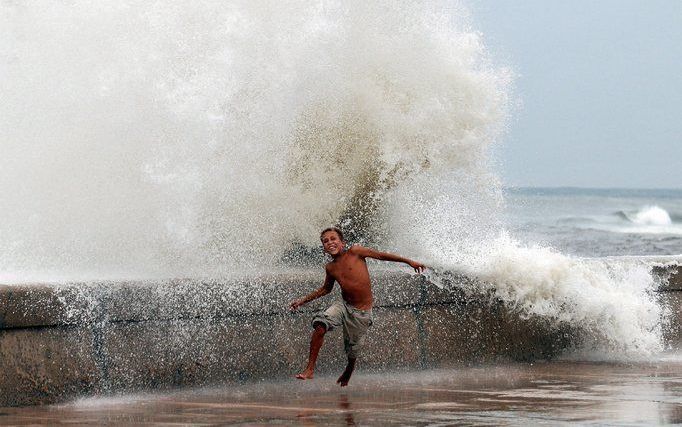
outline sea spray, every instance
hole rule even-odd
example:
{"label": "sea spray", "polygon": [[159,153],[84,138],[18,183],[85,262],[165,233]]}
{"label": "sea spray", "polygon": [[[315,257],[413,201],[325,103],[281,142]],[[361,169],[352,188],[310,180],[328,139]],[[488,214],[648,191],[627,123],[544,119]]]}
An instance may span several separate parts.
{"label": "sea spray", "polygon": [[[485,173],[488,147],[505,124],[509,72],[489,65],[479,34],[470,29],[466,13],[456,2],[235,2],[155,3],[126,1],[36,4],[2,3],[0,51],[4,60],[0,82],[3,153],[0,162],[5,209],[0,212],[0,264],[6,277],[78,277],[83,278],[224,275],[235,270],[270,268],[295,246],[316,246],[319,228],[340,221],[357,241],[377,243],[390,236],[388,199],[405,183],[427,172],[436,180],[452,169],[465,178]],[[478,191],[452,182],[447,190],[461,195]]]}
{"label": "sea spray", "polygon": [[[630,360],[647,359],[663,350],[663,327],[668,313],[659,305],[654,291],[660,284],[651,274],[651,262],[634,258],[612,258],[584,259],[565,255],[547,247],[523,245],[503,232],[500,237],[480,245],[470,247],[465,261],[458,264],[455,271],[474,280],[464,282],[463,288],[469,296],[485,297],[500,300],[521,318],[542,319],[548,330],[559,330],[567,326],[574,331],[574,347],[571,354],[582,358]],[[429,278],[437,284],[445,272],[452,271],[446,258],[436,263],[441,269]]]}

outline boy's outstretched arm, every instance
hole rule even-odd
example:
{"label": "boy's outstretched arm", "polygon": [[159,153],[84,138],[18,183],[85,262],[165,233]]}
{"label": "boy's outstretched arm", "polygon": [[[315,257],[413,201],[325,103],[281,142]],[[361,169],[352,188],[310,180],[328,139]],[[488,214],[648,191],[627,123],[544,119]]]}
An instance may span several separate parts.
{"label": "boy's outstretched arm", "polygon": [[363,247],[358,245],[355,245],[350,249],[355,251],[359,256],[371,258],[381,260],[397,262],[401,262],[410,265],[418,274],[424,271],[426,267],[425,265],[419,262],[394,254],[386,252],[382,252],[372,249]]}
{"label": "boy's outstretched arm", "polygon": [[302,298],[295,300],[290,304],[290,308],[292,311],[307,303],[325,295],[329,294],[333,288],[334,283],[334,279],[327,270],[326,273],[324,284],[318,289]]}

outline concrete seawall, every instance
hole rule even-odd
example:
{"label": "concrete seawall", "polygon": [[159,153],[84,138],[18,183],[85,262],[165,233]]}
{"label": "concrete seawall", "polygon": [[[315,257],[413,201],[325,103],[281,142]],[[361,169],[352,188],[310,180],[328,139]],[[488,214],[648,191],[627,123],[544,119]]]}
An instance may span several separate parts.
{"label": "concrete seawall", "polygon": [[[296,313],[288,311],[289,301],[320,286],[320,272],[295,273],[225,281],[180,280],[164,281],[80,283],[61,285],[0,286],[0,406],[40,404],[56,402],[83,395],[284,378],[292,376],[302,367],[307,356],[312,312],[339,296],[330,296]],[[550,358],[570,344],[573,332],[567,328],[549,329],[536,319],[522,320],[498,303],[465,297],[462,292],[441,290],[420,276],[389,272],[374,273],[375,323],[368,336],[366,349],[359,362],[359,369],[368,370],[439,367],[504,360],[528,360]],[[341,332],[328,336],[320,357],[318,373],[341,371],[344,365]],[[679,278],[674,270],[664,296],[666,304],[674,304],[679,313]],[[679,343],[679,334],[670,333],[668,339]]]}

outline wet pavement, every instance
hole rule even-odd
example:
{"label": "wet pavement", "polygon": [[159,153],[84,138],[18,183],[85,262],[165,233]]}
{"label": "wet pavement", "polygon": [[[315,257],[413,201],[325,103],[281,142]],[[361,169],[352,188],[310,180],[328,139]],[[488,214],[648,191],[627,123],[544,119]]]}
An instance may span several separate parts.
{"label": "wet pavement", "polygon": [[670,357],[649,363],[621,364],[566,361],[396,373],[368,374],[359,372],[346,389],[334,385],[335,377],[323,376],[310,381],[291,380],[256,384],[226,386],[218,388],[82,399],[71,403],[60,405],[0,409],[0,425],[104,424],[109,425],[334,425],[412,425],[425,426],[468,425],[641,425],[682,423],[682,357]]}

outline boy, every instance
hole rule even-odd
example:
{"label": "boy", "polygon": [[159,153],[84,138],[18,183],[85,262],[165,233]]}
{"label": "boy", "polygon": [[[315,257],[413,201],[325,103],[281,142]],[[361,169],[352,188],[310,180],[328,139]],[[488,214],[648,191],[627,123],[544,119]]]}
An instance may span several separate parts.
{"label": "boy", "polygon": [[331,292],[335,281],[340,284],[343,301],[334,302],[325,312],[316,315],[311,322],[314,329],[311,341],[309,359],[307,367],[295,377],[304,380],[313,378],[315,364],[326,332],[338,327],[343,327],[344,345],[348,360],[347,366],[336,382],[342,387],[347,385],[354,369],[356,360],[367,330],[372,324],[372,307],[373,299],[369,274],[365,260],[367,258],[405,263],[411,266],[416,272],[421,273],[426,267],[421,263],[389,253],[380,252],[354,244],[346,250],[342,231],[334,226],[322,231],[320,238],[325,252],[332,256],[333,260],[326,265],[326,277],[322,287],[308,295],[291,303],[292,310]]}

